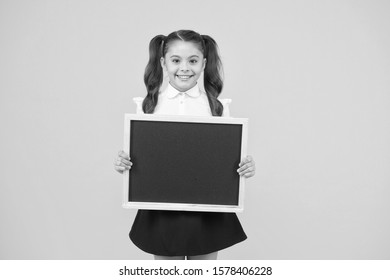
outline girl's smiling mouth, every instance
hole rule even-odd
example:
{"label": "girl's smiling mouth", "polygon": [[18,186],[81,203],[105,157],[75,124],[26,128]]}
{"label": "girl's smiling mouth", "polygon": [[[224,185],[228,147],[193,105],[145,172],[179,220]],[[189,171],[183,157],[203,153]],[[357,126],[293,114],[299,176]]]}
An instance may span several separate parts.
{"label": "girl's smiling mouth", "polygon": [[176,75],[180,80],[185,81],[191,78],[192,77],[194,76],[192,75]]}

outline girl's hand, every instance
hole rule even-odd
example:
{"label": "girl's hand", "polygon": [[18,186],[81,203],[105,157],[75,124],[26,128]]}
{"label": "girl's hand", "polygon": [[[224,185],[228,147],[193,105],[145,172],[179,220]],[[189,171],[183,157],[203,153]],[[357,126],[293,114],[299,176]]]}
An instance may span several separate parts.
{"label": "girl's hand", "polygon": [[241,161],[239,165],[239,169],[236,171],[238,172],[240,176],[244,176],[245,178],[249,178],[255,175],[255,163],[252,157],[248,155],[248,156]]}
{"label": "girl's hand", "polygon": [[128,154],[123,151],[119,151],[118,153],[118,157],[116,158],[114,162],[114,167],[117,172],[122,173],[126,170],[127,170],[131,169],[132,163]]}

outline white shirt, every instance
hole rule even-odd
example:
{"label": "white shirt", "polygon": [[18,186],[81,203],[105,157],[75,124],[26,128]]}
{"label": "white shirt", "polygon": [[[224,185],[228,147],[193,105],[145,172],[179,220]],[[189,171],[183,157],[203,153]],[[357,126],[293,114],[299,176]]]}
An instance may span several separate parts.
{"label": "white shirt", "polygon": [[[201,90],[197,84],[192,88],[185,92],[180,92],[168,83],[168,85],[165,90],[159,93],[157,106],[155,107],[154,114],[165,115],[178,115],[201,116],[212,116],[211,111],[206,93]],[[229,105],[232,99],[220,99],[220,100],[224,107],[223,116],[228,117],[230,116],[229,109]],[[142,107],[142,103],[144,98],[138,97],[133,99],[137,106],[137,113],[143,114]]]}
{"label": "white shirt", "polygon": [[167,115],[181,115],[204,116],[212,116],[211,111],[206,93],[200,90],[199,86],[197,84],[186,92],[180,92],[168,83],[168,85],[164,91],[159,94],[158,101],[157,105],[154,111],[154,114]]}

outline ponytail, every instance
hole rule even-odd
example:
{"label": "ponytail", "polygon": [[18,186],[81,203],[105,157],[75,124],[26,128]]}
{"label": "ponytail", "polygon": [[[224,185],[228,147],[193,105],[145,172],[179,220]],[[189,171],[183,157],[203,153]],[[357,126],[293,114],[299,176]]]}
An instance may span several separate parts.
{"label": "ponytail", "polygon": [[213,116],[222,116],[223,110],[223,105],[218,99],[223,87],[223,82],[221,73],[222,71],[222,65],[220,57],[218,51],[218,47],[214,39],[207,35],[201,35],[203,39],[204,45],[204,55],[206,59],[206,66],[204,70],[204,86],[209,102],[211,111]]}
{"label": "ponytail", "polygon": [[163,46],[166,36],[162,35],[157,35],[150,41],[149,46],[149,60],[147,65],[145,69],[144,78],[144,82],[146,86],[147,91],[147,95],[144,100],[142,106],[144,113],[153,113],[158,101],[158,93],[163,81],[163,71],[160,60],[162,56],[163,50]]}

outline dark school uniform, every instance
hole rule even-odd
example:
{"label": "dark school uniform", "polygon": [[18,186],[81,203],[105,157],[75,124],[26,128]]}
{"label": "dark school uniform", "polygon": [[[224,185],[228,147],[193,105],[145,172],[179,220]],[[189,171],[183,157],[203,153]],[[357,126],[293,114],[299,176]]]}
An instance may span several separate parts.
{"label": "dark school uniform", "polygon": [[[138,210],[137,214],[129,234],[130,238],[135,245],[142,250],[150,254],[166,256],[190,256],[207,254],[227,248],[246,239],[247,237],[235,213],[207,212],[175,211],[167,210]],[[196,85],[185,93],[179,92],[169,84],[167,88],[159,94],[159,100],[155,110],[154,114],[174,115],[211,116],[207,95]],[[225,115],[228,110],[223,110]]]}

